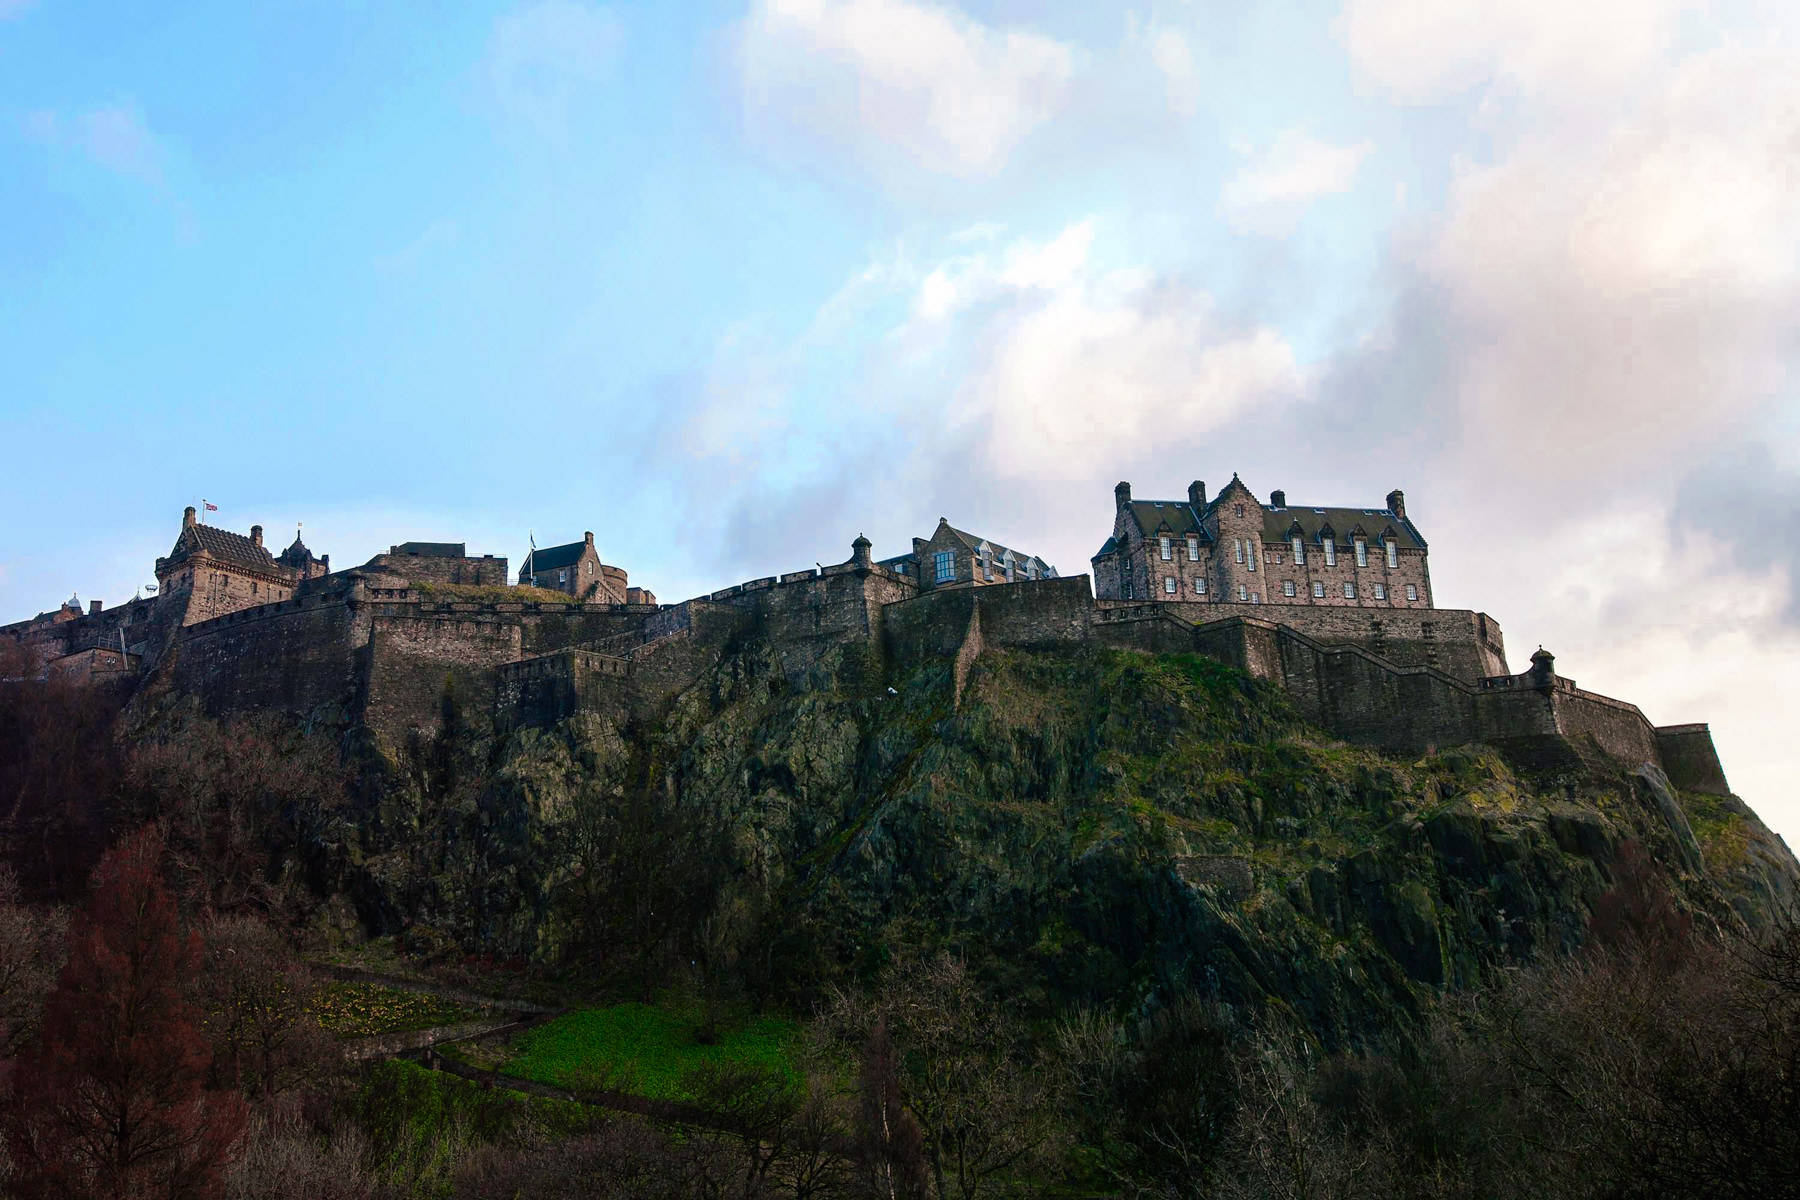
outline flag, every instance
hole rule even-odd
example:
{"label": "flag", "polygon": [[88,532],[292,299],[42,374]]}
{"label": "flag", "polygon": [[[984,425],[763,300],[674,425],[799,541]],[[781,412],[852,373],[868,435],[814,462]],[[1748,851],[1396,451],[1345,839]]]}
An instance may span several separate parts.
{"label": "flag", "polygon": [[206,511],[213,512],[218,511],[218,506],[210,502],[203,500],[203,504]]}

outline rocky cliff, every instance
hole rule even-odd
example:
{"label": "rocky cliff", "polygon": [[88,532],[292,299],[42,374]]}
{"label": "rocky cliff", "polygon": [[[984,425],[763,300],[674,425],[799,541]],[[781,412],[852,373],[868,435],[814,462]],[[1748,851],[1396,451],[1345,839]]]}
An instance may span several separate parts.
{"label": "rocky cliff", "polygon": [[647,939],[669,952],[655,961],[736,973],[756,988],[805,994],[820,983],[869,973],[900,949],[953,946],[1011,992],[1050,1007],[1078,999],[1125,1010],[1190,990],[1242,1007],[1287,1006],[1334,1044],[1358,1042],[1439,989],[1469,985],[1494,968],[1578,946],[1622,844],[1641,843],[1700,922],[1763,925],[1800,895],[1800,869],[1786,847],[1737,799],[1676,791],[1655,768],[1626,769],[1597,754],[1571,753],[1550,770],[1477,747],[1401,758],[1343,744],[1302,722],[1279,690],[1207,658],[1084,647],[1062,651],[988,650],[971,661],[882,670],[850,647],[796,683],[771,645],[751,637],[731,645],[653,720],[580,712],[548,727],[496,732],[477,700],[445,691],[437,734],[372,770],[361,812],[312,852],[318,877],[352,898],[367,927],[433,945],[576,970],[620,969]]}

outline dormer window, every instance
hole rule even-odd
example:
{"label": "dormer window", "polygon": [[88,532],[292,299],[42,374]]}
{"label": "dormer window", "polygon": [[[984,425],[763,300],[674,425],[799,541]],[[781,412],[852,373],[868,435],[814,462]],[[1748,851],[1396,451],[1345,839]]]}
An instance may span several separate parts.
{"label": "dormer window", "polygon": [[1290,540],[1294,565],[1299,566],[1305,564],[1305,550],[1303,536],[1295,535]]}
{"label": "dormer window", "polygon": [[1199,538],[1196,534],[1191,534],[1186,537],[1188,562],[1197,562],[1199,558]]}
{"label": "dormer window", "polygon": [[1361,567],[1368,567],[1368,551],[1366,539],[1362,538],[1356,538],[1353,543],[1355,552],[1356,566]]}
{"label": "dormer window", "polygon": [[1393,569],[1398,567],[1398,545],[1396,540],[1389,538],[1385,540],[1387,564],[1388,568]]}
{"label": "dormer window", "polygon": [[1164,561],[1169,561],[1173,558],[1172,543],[1172,538],[1166,534],[1159,537],[1159,546],[1160,558]]}
{"label": "dormer window", "polygon": [[1323,541],[1324,559],[1326,567],[1335,567],[1337,556],[1335,539],[1327,535]]}

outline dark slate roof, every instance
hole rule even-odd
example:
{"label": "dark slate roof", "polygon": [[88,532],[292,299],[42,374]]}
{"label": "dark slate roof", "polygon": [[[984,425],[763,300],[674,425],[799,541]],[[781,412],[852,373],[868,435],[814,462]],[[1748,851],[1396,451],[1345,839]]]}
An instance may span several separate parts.
{"label": "dark slate roof", "polygon": [[297,529],[296,537],[291,545],[287,548],[277,557],[277,561],[296,567],[301,567],[313,562],[315,557],[309,548],[305,546]]}
{"label": "dark slate roof", "polygon": [[1212,505],[1198,513],[1186,500],[1155,501],[1151,500],[1135,500],[1129,502],[1130,511],[1146,535],[1155,536],[1165,525],[1173,536],[1184,537],[1190,532],[1198,534],[1203,541],[1212,540],[1203,525],[1203,517]]}
{"label": "dark slate roof", "polygon": [[406,542],[393,547],[389,553],[396,555],[424,557],[444,557],[461,558],[466,557],[466,543]]}
{"label": "dark slate roof", "polygon": [[1118,547],[1118,540],[1114,537],[1109,537],[1100,549],[1092,558],[1098,559],[1114,552]]}
{"label": "dark slate roof", "polygon": [[526,561],[530,564],[532,572],[540,572],[571,566],[579,561],[586,547],[585,540],[559,546],[539,548],[532,552]]}
{"label": "dark slate roof", "polygon": [[[994,565],[998,566],[1003,557],[1009,555],[1015,564],[1020,564],[1037,557],[1002,545],[991,540],[952,527],[948,527],[953,535],[965,544],[972,553],[985,541],[993,554]],[[1055,576],[1055,568],[1045,561],[1044,565],[1047,575]],[[1044,562],[1040,557],[1039,562]]]}
{"label": "dark slate roof", "polygon": [[1265,544],[1289,540],[1297,523],[1303,537],[1310,543],[1319,543],[1321,530],[1328,528],[1339,543],[1349,544],[1354,530],[1359,529],[1370,541],[1378,541],[1387,530],[1393,529],[1402,548],[1425,549],[1427,544],[1409,520],[1397,516],[1388,508],[1357,508],[1290,505],[1284,507],[1265,507],[1262,538]]}
{"label": "dark slate roof", "polygon": [[269,572],[277,571],[274,560],[265,548],[256,544],[248,537],[214,526],[196,523],[184,529],[169,557],[175,560],[202,549],[217,560],[248,569]]}

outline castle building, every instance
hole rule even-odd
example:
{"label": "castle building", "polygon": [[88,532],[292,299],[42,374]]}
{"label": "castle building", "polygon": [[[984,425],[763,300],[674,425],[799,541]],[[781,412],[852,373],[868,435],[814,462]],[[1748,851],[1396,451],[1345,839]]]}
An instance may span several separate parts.
{"label": "castle building", "polygon": [[166,606],[181,600],[182,625],[191,625],[242,609],[288,599],[301,581],[329,573],[328,557],[315,560],[296,534],[295,543],[277,560],[264,546],[262,525],[252,526],[249,537],[199,522],[193,505],[184,510],[182,529],[169,555],[156,560],[155,569],[161,605]]}
{"label": "castle building", "polygon": [[946,518],[941,518],[931,538],[914,538],[912,552],[880,561],[878,565],[910,579],[922,589],[979,586],[1056,578],[1057,570],[1039,558],[950,526]]}
{"label": "castle building", "polygon": [[1203,481],[1191,483],[1186,500],[1133,500],[1128,481],[1115,487],[1115,520],[1111,536],[1092,559],[1095,596],[1098,600],[1420,609],[1433,608],[1427,561],[1428,545],[1406,514],[1403,491],[1391,491],[1382,507],[1354,508],[1289,504],[1283,490],[1272,491],[1265,505],[1235,476],[1210,502]]}
{"label": "castle building", "polygon": [[531,550],[518,574],[517,583],[565,592],[586,601],[617,604],[656,604],[655,595],[644,589],[629,587],[626,569],[603,563],[597,554],[593,532],[584,532],[584,541]]}

